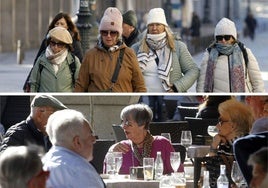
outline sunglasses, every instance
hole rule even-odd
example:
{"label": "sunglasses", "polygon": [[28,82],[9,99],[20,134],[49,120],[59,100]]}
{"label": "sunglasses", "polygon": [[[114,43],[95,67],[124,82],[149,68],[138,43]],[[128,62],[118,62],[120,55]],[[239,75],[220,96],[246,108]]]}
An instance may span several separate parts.
{"label": "sunglasses", "polygon": [[57,46],[59,48],[63,48],[65,45],[65,43],[58,42],[50,41],[50,45],[53,46]]}
{"label": "sunglasses", "polygon": [[118,35],[118,32],[117,31],[113,31],[101,30],[100,32],[102,36],[106,36],[111,35],[109,36],[114,37]]}
{"label": "sunglasses", "polygon": [[232,36],[230,35],[225,35],[219,36],[221,35],[217,36],[216,37],[217,42],[218,41],[222,41],[224,38],[225,41],[229,41],[230,40]]}

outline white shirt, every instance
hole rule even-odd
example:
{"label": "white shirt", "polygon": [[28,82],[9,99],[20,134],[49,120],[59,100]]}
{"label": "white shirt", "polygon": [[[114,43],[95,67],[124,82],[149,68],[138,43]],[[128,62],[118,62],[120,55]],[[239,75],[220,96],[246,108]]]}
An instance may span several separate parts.
{"label": "white shirt", "polygon": [[155,61],[149,61],[147,64],[146,68],[143,72],[144,79],[147,91],[148,92],[165,92],[165,91],[161,83],[161,79],[160,79],[158,74],[157,65]]}
{"label": "white shirt", "polygon": [[104,184],[101,178],[93,166],[86,159],[74,152],[66,148],[58,146],[53,146],[43,158],[42,160],[44,165],[43,168],[50,171],[50,175],[47,181],[46,187],[49,188],[104,188]]}

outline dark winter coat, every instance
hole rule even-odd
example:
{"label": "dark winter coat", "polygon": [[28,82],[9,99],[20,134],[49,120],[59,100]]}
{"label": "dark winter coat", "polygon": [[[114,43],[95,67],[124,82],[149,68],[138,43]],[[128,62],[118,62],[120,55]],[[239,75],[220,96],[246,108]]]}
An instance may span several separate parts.
{"label": "dark winter coat", "polygon": [[[44,139],[44,137],[43,133],[38,130],[35,125],[32,118],[30,117],[29,117],[25,120],[24,120],[21,122],[14,125],[9,128],[4,136],[0,150],[1,151],[5,150],[8,146],[17,146],[33,144],[40,146],[44,148],[44,151],[48,151],[48,147],[46,150]],[[51,146],[51,142],[47,145]]]}

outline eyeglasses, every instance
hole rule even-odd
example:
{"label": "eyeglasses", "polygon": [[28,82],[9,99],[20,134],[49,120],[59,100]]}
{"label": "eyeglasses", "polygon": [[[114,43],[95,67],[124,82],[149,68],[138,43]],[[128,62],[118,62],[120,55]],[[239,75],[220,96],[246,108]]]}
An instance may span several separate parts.
{"label": "eyeglasses", "polygon": [[65,45],[65,43],[58,42],[50,41],[50,45],[53,46],[57,46],[59,48],[63,48]]}
{"label": "eyeglasses", "polygon": [[131,122],[130,122],[127,120],[123,121],[125,120],[121,120],[121,125],[119,125],[123,128],[125,126],[129,127],[132,126]]}
{"label": "eyeglasses", "polygon": [[109,36],[114,37],[118,35],[118,32],[117,31],[113,31],[101,30],[100,32],[102,36],[106,36],[111,35]]}
{"label": "eyeglasses", "polygon": [[225,41],[229,41],[230,40],[232,36],[230,35],[225,35],[219,36],[221,35],[217,36],[216,37],[217,42],[218,41],[222,41],[224,38]]}
{"label": "eyeglasses", "polygon": [[232,122],[229,120],[223,120],[220,118],[218,119],[218,123],[221,127],[223,124],[223,123]]}

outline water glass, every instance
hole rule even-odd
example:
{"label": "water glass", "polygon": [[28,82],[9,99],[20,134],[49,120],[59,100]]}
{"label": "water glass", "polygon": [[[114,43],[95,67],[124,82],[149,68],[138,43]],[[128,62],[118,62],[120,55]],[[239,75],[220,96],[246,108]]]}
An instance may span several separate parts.
{"label": "water glass", "polygon": [[115,174],[118,175],[121,167],[122,166],[123,156],[122,157],[122,152],[113,152],[114,161],[115,165]]}
{"label": "water glass", "polygon": [[154,158],[143,158],[143,166],[144,180],[153,180],[154,174]]}
{"label": "water glass", "polygon": [[106,169],[106,174],[113,175],[115,174],[115,163],[113,155],[113,152],[108,152],[105,157],[106,168],[105,171]]}
{"label": "water glass", "polygon": [[238,164],[236,161],[233,161],[231,173],[231,177],[233,181],[236,185],[239,188],[244,184],[245,184],[246,181],[245,180]]}
{"label": "water glass", "polygon": [[172,176],[172,183],[173,187],[178,188],[186,188],[186,180],[184,172],[176,172],[178,173],[173,173]]}
{"label": "water glass", "polygon": [[176,171],[177,173],[177,171],[179,167],[181,162],[180,157],[180,152],[171,152],[170,155],[170,163],[175,173]]}
{"label": "water glass", "polygon": [[172,177],[170,176],[164,175],[166,176],[162,176],[160,179],[159,186],[159,188],[174,188],[172,185]]}
{"label": "water glass", "polygon": [[218,130],[216,126],[212,125],[209,125],[207,129],[208,134],[212,137],[214,137],[217,133],[218,135]]}

